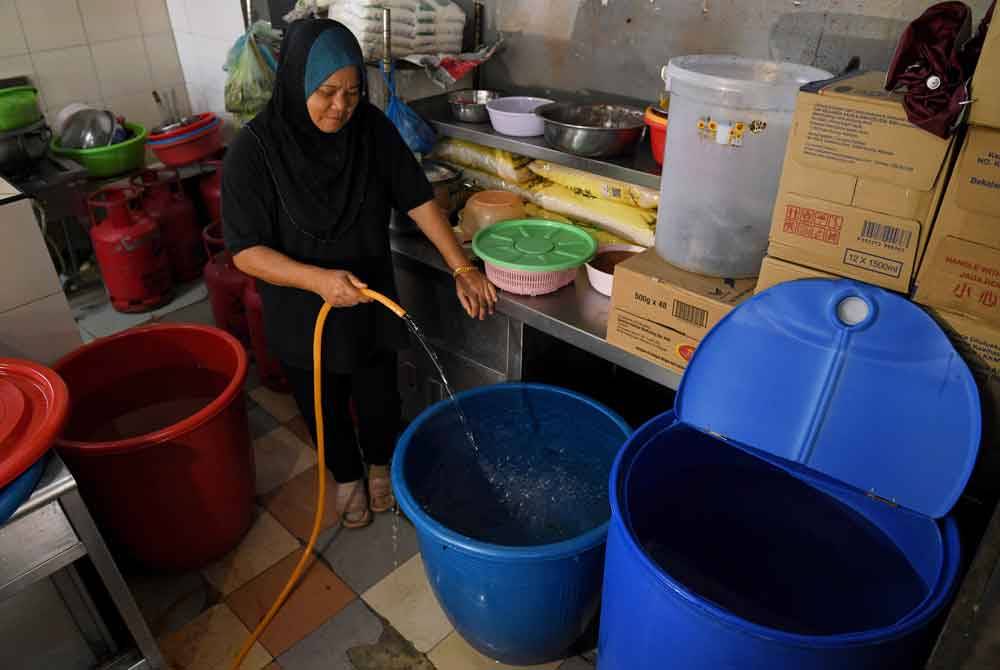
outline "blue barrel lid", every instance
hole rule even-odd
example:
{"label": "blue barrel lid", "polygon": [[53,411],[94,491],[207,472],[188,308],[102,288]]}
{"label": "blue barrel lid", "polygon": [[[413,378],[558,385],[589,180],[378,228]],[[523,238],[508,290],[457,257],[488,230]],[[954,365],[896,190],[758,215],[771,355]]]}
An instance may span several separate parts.
{"label": "blue barrel lid", "polygon": [[711,331],[697,349],[682,380],[675,406],[680,421],[739,444],[779,457],[795,469],[818,473],[935,519],[946,515],[956,503],[974,468],[981,437],[980,399],[972,374],[942,330],[921,308],[896,294],[850,280],[809,279],[782,284],[759,294],[736,308]]}

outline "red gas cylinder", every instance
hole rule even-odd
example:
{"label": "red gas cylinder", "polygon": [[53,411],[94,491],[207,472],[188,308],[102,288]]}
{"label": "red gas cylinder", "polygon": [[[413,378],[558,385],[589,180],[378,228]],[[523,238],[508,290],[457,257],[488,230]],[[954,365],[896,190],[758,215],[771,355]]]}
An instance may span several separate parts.
{"label": "red gas cylinder", "polygon": [[107,187],[94,193],[88,200],[91,223],[90,235],[99,267],[113,307],[120,312],[140,312],[152,310],[168,301],[172,294],[172,280],[168,257],[164,250],[159,225],[139,208],[136,189]]}
{"label": "red gas cylinder", "polygon": [[147,170],[133,178],[133,184],[142,191],[142,209],[160,225],[161,233],[174,279],[179,282],[192,281],[200,276],[206,259],[194,205],[184,192],[181,184],[179,170]]}
{"label": "red gas cylinder", "polygon": [[235,267],[231,253],[225,250],[221,234],[221,224],[216,223],[204,229],[202,235],[206,251],[210,257],[203,274],[208,292],[214,320],[217,326],[228,332],[238,339],[248,351],[252,351],[252,346],[244,300],[245,285],[251,278]]}
{"label": "red gas cylinder", "polygon": [[203,161],[202,165],[206,167],[214,167],[213,171],[209,173],[203,174],[200,180],[199,189],[208,214],[210,222],[216,222],[221,221],[221,193],[222,161],[212,160],[214,161]]}
{"label": "red gas cylinder", "polygon": [[267,343],[263,320],[263,309],[262,300],[257,288],[255,280],[251,279],[245,283],[244,302],[257,370],[262,384],[273,391],[280,392],[287,392],[289,388],[288,382],[278,361],[270,354]]}

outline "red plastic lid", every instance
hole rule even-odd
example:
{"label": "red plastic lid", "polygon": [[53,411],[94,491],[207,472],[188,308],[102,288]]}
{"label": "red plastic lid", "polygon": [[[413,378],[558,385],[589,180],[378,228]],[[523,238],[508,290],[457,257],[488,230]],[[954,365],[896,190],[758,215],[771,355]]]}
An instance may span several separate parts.
{"label": "red plastic lid", "polygon": [[68,417],[69,403],[69,392],[63,380],[52,370],[38,364],[18,359],[0,358],[0,487],[5,486],[24,472],[48,451],[62,430]]}

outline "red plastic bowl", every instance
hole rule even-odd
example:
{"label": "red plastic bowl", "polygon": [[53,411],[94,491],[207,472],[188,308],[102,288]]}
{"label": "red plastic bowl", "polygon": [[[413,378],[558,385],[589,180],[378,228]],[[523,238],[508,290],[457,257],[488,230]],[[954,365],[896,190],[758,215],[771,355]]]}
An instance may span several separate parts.
{"label": "red plastic bowl", "polygon": [[649,128],[652,154],[654,159],[658,164],[662,165],[664,155],[668,123],[668,119],[661,114],[656,112],[651,108],[647,108],[644,119],[646,124]]}
{"label": "red plastic bowl", "polygon": [[206,126],[217,118],[214,113],[208,112],[208,113],[197,114],[198,120],[192,123],[167,132],[155,134],[150,134],[147,139],[154,142],[166,140],[171,138],[190,133]]}
{"label": "red plastic bowl", "polygon": [[[179,167],[200,161],[211,156],[222,148],[221,122],[217,123],[206,125],[203,130],[176,142],[169,142],[165,144],[150,144],[155,154],[167,167]],[[164,138],[160,138],[161,143]]]}

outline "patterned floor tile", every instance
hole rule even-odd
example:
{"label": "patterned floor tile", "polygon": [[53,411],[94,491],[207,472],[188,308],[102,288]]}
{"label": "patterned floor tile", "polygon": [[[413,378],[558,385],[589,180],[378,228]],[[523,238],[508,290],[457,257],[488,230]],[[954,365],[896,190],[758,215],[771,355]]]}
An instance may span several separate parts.
{"label": "patterned floor tile", "polygon": [[383,631],[383,624],[360,600],[355,600],[337,615],[279,657],[278,661],[285,670],[355,670],[348,658],[348,650],[358,646],[376,643]]}
{"label": "patterned floor tile", "polygon": [[348,650],[348,655],[354,670],[435,670],[434,666],[425,655],[417,651],[411,643],[405,639],[390,625],[384,625],[384,630],[378,641],[374,644],[358,646]]}
{"label": "patterned floor tile", "polygon": [[305,443],[311,447],[316,448],[311,434],[304,418],[300,413],[284,425],[288,428]]}
{"label": "patterned floor tile", "polygon": [[410,522],[402,515],[397,517],[390,513],[376,515],[371,525],[361,529],[346,529],[337,527],[321,535],[316,548],[334,571],[358,593],[364,593],[417,554],[418,548],[415,530]]}
{"label": "patterned floor tile", "polygon": [[280,426],[265,435],[254,440],[254,454],[256,473],[256,491],[258,495],[263,495],[275,489],[315,465],[317,461],[316,452],[305,445],[287,428]]}
{"label": "patterned floor tile", "polygon": [[427,655],[433,663],[437,670],[553,670],[560,667],[563,661],[558,661],[542,665],[524,666],[512,666],[500,663],[481,654],[468,644],[457,632],[453,632]]}
{"label": "patterned floor tile", "polygon": [[452,627],[438,603],[426,578],[421,558],[418,554],[366,592],[362,597],[375,611],[387,620],[419,651],[425,653],[432,649],[452,632]]}
{"label": "patterned floor tile", "polygon": [[[313,466],[262,498],[261,503],[280,523],[301,541],[306,542],[312,530],[314,521],[317,490],[317,466]],[[329,472],[323,468],[326,481],[326,495],[325,514],[320,531],[325,531],[339,524],[339,518],[336,512],[336,484]]]}
{"label": "patterned floor tile", "polygon": [[224,596],[231,593],[259,575],[300,547],[298,541],[266,511],[259,510],[257,518],[239,546],[231,553],[216,563],[204,569],[203,574],[212,586]]}
{"label": "patterned floor tile", "polygon": [[260,406],[255,403],[251,405],[248,401],[248,409],[247,413],[251,439],[255,440],[269,433],[275,429],[280,425],[276,419]]}
{"label": "patterned floor tile", "polygon": [[265,387],[261,386],[251,391],[251,396],[273,416],[282,424],[286,423],[300,413],[293,397],[288,394],[277,393]]}
{"label": "patterned floor tile", "polygon": [[199,572],[180,575],[130,575],[125,578],[153,634],[160,635],[178,630],[214,604],[217,597],[214,591]]}
{"label": "patterned floor tile", "polygon": [[[221,603],[211,608],[180,630],[160,638],[159,644],[171,670],[219,670],[228,667],[239,652],[249,632],[227,605]],[[272,657],[258,643],[253,646],[249,655],[242,665],[243,670],[262,670],[272,661]]]}
{"label": "patterned floor tile", "polygon": [[[312,560],[298,585],[260,638],[261,644],[275,657],[288,650],[346,607],[357,596],[313,553]],[[282,590],[302,556],[304,550],[298,550],[281,561],[227,597],[226,602],[248,628],[253,629],[257,626]]]}

